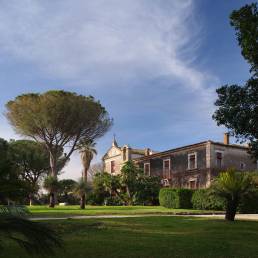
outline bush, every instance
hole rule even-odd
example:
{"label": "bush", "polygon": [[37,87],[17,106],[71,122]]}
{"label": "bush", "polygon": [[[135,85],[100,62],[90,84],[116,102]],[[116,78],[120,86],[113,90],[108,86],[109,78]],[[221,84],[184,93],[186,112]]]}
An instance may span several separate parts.
{"label": "bush", "polygon": [[162,188],[159,193],[159,199],[160,205],[165,207],[168,208],[186,208],[184,209],[192,208],[191,197],[192,199],[193,190],[189,189],[178,189],[166,188]]}
{"label": "bush", "polygon": [[225,208],[225,204],[224,200],[219,197],[215,196],[216,195],[211,194],[209,189],[198,189],[200,190],[195,190],[193,194],[192,199],[191,201],[194,209],[207,210],[224,210]]}
{"label": "bush", "polygon": [[115,196],[111,196],[106,198],[105,199],[105,205],[110,206],[121,206],[125,204],[123,202],[119,197]]}
{"label": "bush", "polygon": [[105,196],[104,196],[101,194],[94,192],[92,192],[86,195],[86,203],[89,205],[103,205],[104,203]]}
{"label": "bush", "polygon": [[240,202],[239,208],[239,212],[242,213],[258,213],[258,191],[253,194],[254,195],[244,197]]}

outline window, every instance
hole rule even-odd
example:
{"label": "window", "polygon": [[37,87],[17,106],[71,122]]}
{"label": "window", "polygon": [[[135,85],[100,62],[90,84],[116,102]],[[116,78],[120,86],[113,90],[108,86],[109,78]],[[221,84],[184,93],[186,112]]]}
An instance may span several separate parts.
{"label": "window", "polygon": [[243,170],[245,169],[246,165],[245,163],[241,162],[240,165],[240,169]]}
{"label": "window", "polygon": [[188,154],[188,169],[196,169],[197,167],[197,154],[196,152],[194,153]]}
{"label": "window", "polygon": [[115,161],[111,161],[111,173],[115,173]]}
{"label": "window", "polygon": [[222,152],[218,152],[217,150],[216,155],[216,166],[219,168],[223,167],[222,166],[222,159],[223,157]]}
{"label": "window", "polygon": [[196,189],[196,180],[191,180],[189,183],[189,188],[192,189]]}
{"label": "window", "polygon": [[144,171],[145,175],[150,175],[150,163],[144,163]]}
{"label": "window", "polygon": [[170,178],[170,159],[165,159],[167,160],[163,160],[163,177],[166,178]]}

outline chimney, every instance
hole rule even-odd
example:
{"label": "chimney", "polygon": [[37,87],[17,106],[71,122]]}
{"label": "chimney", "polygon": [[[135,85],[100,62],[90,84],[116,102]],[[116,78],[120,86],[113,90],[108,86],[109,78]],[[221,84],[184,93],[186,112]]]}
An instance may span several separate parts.
{"label": "chimney", "polygon": [[145,156],[149,156],[150,154],[150,150],[151,149],[147,148],[145,150]]}
{"label": "chimney", "polygon": [[224,144],[229,145],[229,135],[230,137],[229,133],[224,133]]}

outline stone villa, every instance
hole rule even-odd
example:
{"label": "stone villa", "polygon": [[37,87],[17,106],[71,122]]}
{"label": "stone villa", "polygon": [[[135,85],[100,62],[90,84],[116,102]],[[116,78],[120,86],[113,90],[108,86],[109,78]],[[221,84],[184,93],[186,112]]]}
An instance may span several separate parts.
{"label": "stone villa", "polygon": [[165,151],[153,153],[149,148],[145,149],[134,149],[126,145],[119,147],[115,139],[114,139],[111,147],[103,157],[104,167],[105,171],[112,174],[119,174],[121,167],[125,161],[132,160],[142,168],[145,174],[152,176],[160,176],[163,187],[175,187],[190,188],[194,189],[199,188],[205,188],[209,186],[213,178],[217,176],[219,172],[231,168],[235,168],[242,171],[253,171],[257,169],[257,163],[248,153],[248,146],[232,144],[229,143],[229,135],[225,133],[223,142],[215,142],[210,140]]}
{"label": "stone villa", "polygon": [[124,163],[125,162],[129,160],[132,160],[153,154],[153,152],[149,149],[148,148],[144,149],[134,149],[129,146],[130,145],[125,145],[121,147],[119,147],[115,138],[115,136],[112,143],[112,145],[107,152],[103,157],[104,167],[104,171],[105,171],[112,174],[119,174],[120,170]]}

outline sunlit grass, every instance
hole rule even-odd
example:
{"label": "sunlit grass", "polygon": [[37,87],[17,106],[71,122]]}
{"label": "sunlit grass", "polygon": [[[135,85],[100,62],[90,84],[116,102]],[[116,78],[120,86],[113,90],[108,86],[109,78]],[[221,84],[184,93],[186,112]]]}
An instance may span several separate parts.
{"label": "sunlit grass", "polygon": [[209,213],[213,213],[213,211],[207,211],[188,209],[170,209],[159,206],[86,206],[86,210],[81,210],[76,204],[72,206],[57,206],[54,208],[50,208],[47,206],[34,206],[28,207],[33,216],[40,217],[63,217],[81,215],[90,215],[88,216],[97,215],[126,215],[149,214],[186,214]]}

